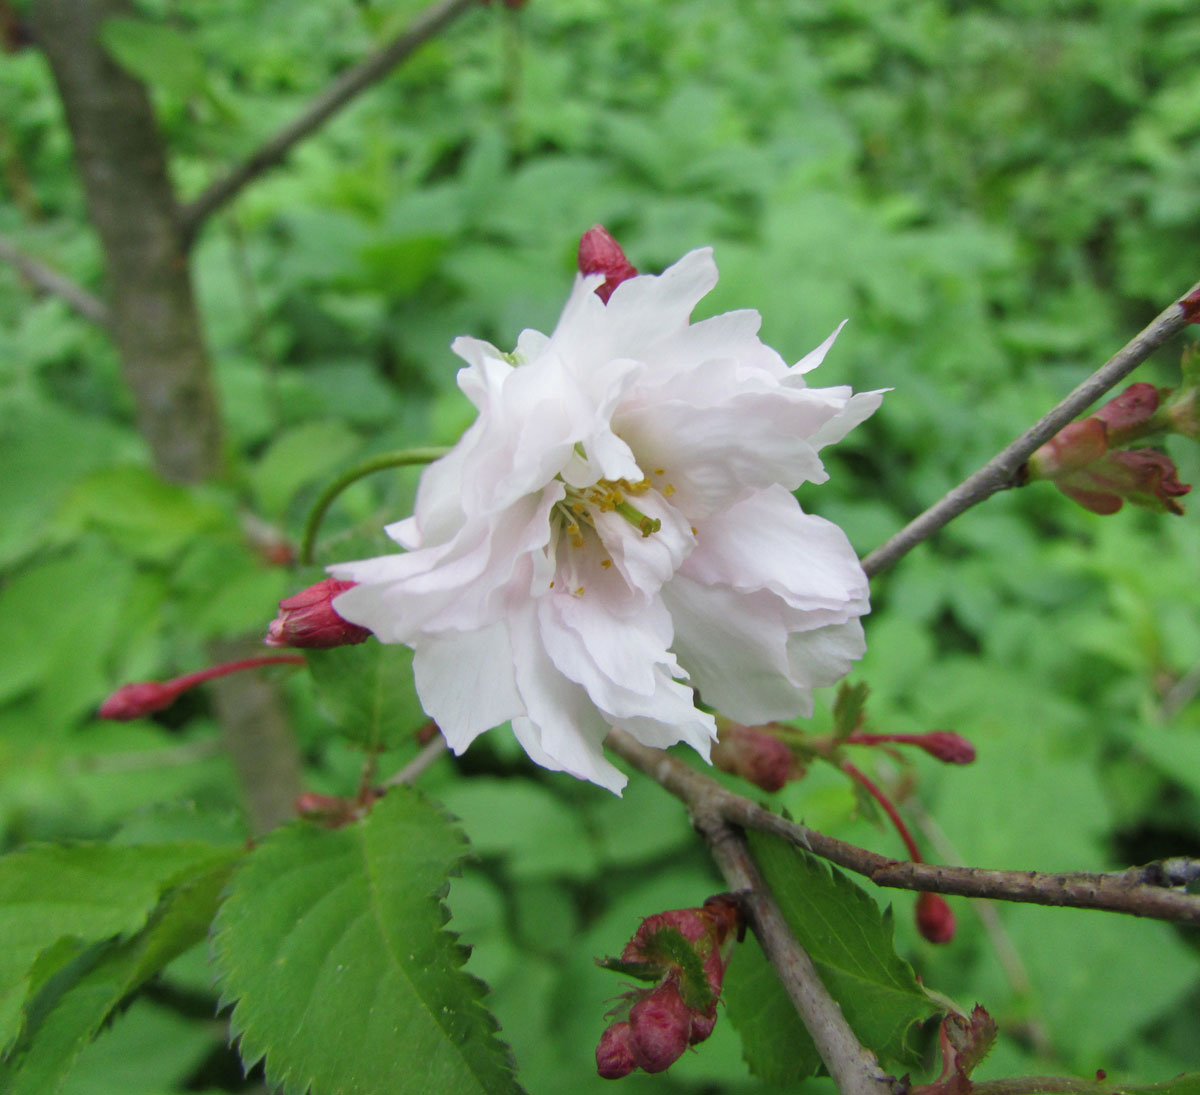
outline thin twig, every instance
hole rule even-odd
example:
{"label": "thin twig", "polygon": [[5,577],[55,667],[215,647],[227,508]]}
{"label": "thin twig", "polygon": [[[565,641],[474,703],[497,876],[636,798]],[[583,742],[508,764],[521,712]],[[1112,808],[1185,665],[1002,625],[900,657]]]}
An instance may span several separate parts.
{"label": "thin twig", "polygon": [[412,784],[444,753],[447,747],[444,737],[439,731],[409,763],[385,781],[380,787],[384,789],[403,784]]}
{"label": "thin twig", "polygon": [[[1001,490],[1017,486],[1019,470],[1033,452],[1097,399],[1126,377],[1161,345],[1184,328],[1189,321],[1183,307],[1175,301],[1098,370],[1076,388],[1047,414],[978,470],[863,559],[863,568],[870,578],[891,566],[916,545],[930,537],[957,516]],[[1199,283],[1190,292],[1200,289]]]}
{"label": "thin twig", "polygon": [[381,79],[418,48],[469,8],[476,5],[477,0],[438,0],[413,20],[405,30],[384,47],[338,77],[294,120],[265,142],[245,160],[180,210],[180,226],[185,240],[192,240],[205,220],[232,199],[254,179],[282,161],[294,146],[318,129],[324,122],[363,91]]}
{"label": "thin twig", "polygon": [[872,1052],[861,1045],[842,1013],[841,1008],[825,988],[810,956],[795,938],[751,856],[743,836],[731,828],[718,813],[693,813],[693,820],[706,839],[712,855],[731,890],[744,893],[743,906],[766,957],[778,973],[783,986],[813,1040],[815,1047],[842,1095],[891,1095],[894,1079],[883,1072]]}
{"label": "thin twig", "polygon": [[1061,907],[1091,908],[1183,923],[1200,924],[1200,895],[1175,890],[1191,877],[1200,876],[1200,862],[1180,858],[1109,873],[1070,872],[1061,874],[946,866],[897,860],[848,843],[786,819],[729,790],[674,755],[640,745],[626,734],[613,730],[607,740],[610,747],[688,805],[689,809],[716,809],[727,822],[741,827],[772,833],[846,869],[865,876],[879,886]]}
{"label": "thin twig", "polygon": [[108,308],[101,300],[66,277],[23,252],[5,237],[0,236],[0,258],[14,266],[28,283],[36,290],[47,293],[62,300],[82,317],[102,326],[107,326],[109,322]]}

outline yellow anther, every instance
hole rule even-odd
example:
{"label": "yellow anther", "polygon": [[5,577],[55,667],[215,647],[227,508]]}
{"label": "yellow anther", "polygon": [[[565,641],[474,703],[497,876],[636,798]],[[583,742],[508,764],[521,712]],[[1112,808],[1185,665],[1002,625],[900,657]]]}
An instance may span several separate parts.
{"label": "yellow anther", "polygon": [[663,486],[662,493],[665,499],[672,497],[675,492],[675,488],[672,484],[668,483]]}
{"label": "yellow anther", "polygon": [[606,559],[601,561],[601,565],[603,569],[608,569],[612,567],[612,562],[610,559]]}
{"label": "yellow anther", "polygon": [[583,586],[581,586],[576,588],[573,592],[573,596],[579,597],[583,595],[585,591]]}
{"label": "yellow anther", "polygon": [[657,468],[653,470],[653,474],[657,476],[661,476],[665,474],[665,468]]}

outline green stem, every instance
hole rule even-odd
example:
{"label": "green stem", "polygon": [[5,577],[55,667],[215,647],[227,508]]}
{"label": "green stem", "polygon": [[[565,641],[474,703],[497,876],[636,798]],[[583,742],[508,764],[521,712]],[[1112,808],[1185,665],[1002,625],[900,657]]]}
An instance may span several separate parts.
{"label": "green stem", "polygon": [[300,555],[301,563],[312,564],[317,532],[327,510],[338,495],[354,482],[376,472],[392,468],[431,463],[447,453],[449,449],[445,447],[421,447],[395,451],[378,455],[362,462],[349,469],[327,486],[314,504],[306,521]]}

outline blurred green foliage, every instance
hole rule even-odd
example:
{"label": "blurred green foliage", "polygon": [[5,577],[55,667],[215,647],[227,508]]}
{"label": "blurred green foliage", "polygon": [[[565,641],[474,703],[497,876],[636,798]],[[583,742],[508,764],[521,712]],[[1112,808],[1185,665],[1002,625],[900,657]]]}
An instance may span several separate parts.
{"label": "blurred green foliage", "polygon": [[[0,706],[0,830],[5,846],[139,830],[141,842],[228,833],[237,795],[203,696],[150,722],[98,724],[90,713],[116,684],[200,668],[206,641],[264,628],[278,598],[308,582],[247,546],[246,513],[295,538],[320,485],[354,460],[404,445],[452,442],[470,419],[447,344],[461,332],[512,345],[521,327],[551,328],[567,289],[579,232],[603,221],[642,270],[661,268],[695,245],[714,244],[723,279],[703,308],[758,307],[765,339],[793,361],[851,316],[817,382],[892,389],[879,413],[830,456],[831,482],[801,494],[804,505],[842,524],[864,553],[1006,443],[1195,280],[1200,218],[1200,16],[1188,0],[743,0],[533,0],[518,14],[498,6],[469,14],[302,146],[205,227],[194,266],[227,427],[227,481],[197,490],[166,487],[152,476],[111,345],[56,298],[32,298],[12,268],[0,268]],[[894,733],[950,726],[979,747],[973,768],[945,770],[923,756],[903,771],[932,858],[1006,868],[1097,869],[1197,850],[1200,831],[1200,704],[1164,714],[1163,698],[1200,659],[1200,558],[1194,517],[1095,516],[1036,486],[973,510],[878,580],[864,666],[872,727]],[[721,885],[673,799],[635,779],[623,799],[531,769],[499,732],[422,782],[463,819],[477,856],[447,899],[530,1091],[597,1089],[590,1055],[618,982],[590,960],[617,951],[647,913],[697,903]],[[1096,1070],[1154,1081],[1197,1066],[1200,1012],[1196,934],[1094,912],[955,904],[960,933],[948,948],[922,942],[911,923],[912,895],[891,891],[900,948],[929,985],[997,1017],[1002,1039],[978,1076]],[[413,1],[143,3],[105,36],[114,56],[148,81],[185,201],[294,115],[335,74],[401,28],[421,6]],[[88,287],[104,281],[59,106],[42,57],[26,49],[0,68],[0,231]],[[195,949],[84,1054],[62,1091],[226,1091],[242,1083],[211,1017],[211,976]],[[333,507],[320,561],[377,550],[379,525],[407,514],[417,473],[407,470],[356,485]],[[835,772],[816,770],[777,797],[807,823],[897,855],[896,838],[857,816],[852,788]],[[631,1091],[756,1091],[727,1022],[665,1077],[627,1079]],[[335,740],[307,681],[286,682],[314,789],[353,794],[360,754]],[[1138,374],[1161,385],[1178,379],[1176,346]],[[1200,478],[1200,459],[1180,445],[1182,479]]]}

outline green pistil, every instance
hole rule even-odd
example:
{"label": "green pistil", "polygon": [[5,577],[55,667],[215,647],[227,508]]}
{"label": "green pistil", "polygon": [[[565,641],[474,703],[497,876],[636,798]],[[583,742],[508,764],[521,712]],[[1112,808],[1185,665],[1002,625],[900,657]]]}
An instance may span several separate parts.
{"label": "green pistil", "polygon": [[661,529],[661,519],[651,518],[644,514],[626,500],[615,504],[614,510],[631,524],[638,528],[644,538],[648,537]]}

